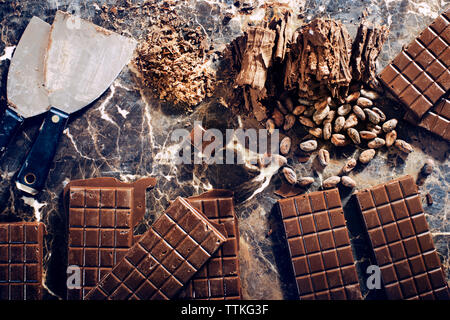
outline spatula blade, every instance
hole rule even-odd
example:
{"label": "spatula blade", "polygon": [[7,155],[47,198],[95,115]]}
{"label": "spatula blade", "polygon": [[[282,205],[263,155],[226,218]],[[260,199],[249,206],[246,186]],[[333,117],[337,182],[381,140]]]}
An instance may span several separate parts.
{"label": "spatula blade", "polygon": [[49,100],[51,105],[69,114],[77,111],[97,99],[111,84],[131,58],[136,46],[136,41],[105,29],[66,13],[57,11],[50,34],[50,45],[47,53],[45,73],[45,84],[49,93]]}
{"label": "spatula blade", "polygon": [[19,114],[25,118],[31,117],[46,112],[49,108],[49,103],[47,90],[44,86],[44,63],[50,32],[50,25],[37,17],[33,17],[26,28],[16,48],[9,68],[7,80],[7,97],[9,105]]}

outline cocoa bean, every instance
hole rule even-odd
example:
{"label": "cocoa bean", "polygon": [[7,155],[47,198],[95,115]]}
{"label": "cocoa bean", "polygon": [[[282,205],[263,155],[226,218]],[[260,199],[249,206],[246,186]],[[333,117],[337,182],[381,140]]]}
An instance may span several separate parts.
{"label": "cocoa bean", "polygon": [[299,102],[297,103],[307,106],[312,106],[313,104],[310,100],[304,99],[303,98],[299,98],[297,101]]}
{"label": "cocoa bean", "polygon": [[339,132],[343,129],[345,122],[345,118],[342,116],[338,116],[340,117],[336,118],[334,126],[334,132],[338,133]]}
{"label": "cocoa bean", "polygon": [[284,167],[282,170],[282,174],[283,173],[285,178],[287,182],[291,184],[295,184],[297,181],[297,176],[294,170],[288,167]]}
{"label": "cocoa bean", "polygon": [[350,138],[353,142],[355,144],[360,144],[361,140],[360,141],[360,136],[357,130],[353,128],[349,128],[348,130],[347,128],[347,133]]}
{"label": "cocoa bean", "polygon": [[344,130],[345,130],[352,127],[356,126],[358,124],[358,120],[357,116],[353,113],[349,115],[349,116],[346,120],[344,126]]}
{"label": "cocoa bean", "polygon": [[354,92],[349,95],[345,98],[345,102],[349,103],[350,102],[357,100],[360,96],[360,92],[356,91],[357,92]]}
{"label": "cocoa bean", "polygon": [[386,133],[385,137],[386,143],[386,147],[391,147],[395,142],[397,138],[397,134],[396,130],[389,131],[391,132]]}
{"label": "cocoa bean", "polygon": [[361,138],[366,140],[370,140],[376,138],[377,136],[374,132],[370,131],[360,131],[359,133]]}
{"label": "cocoa bean", "polygon": [[289,153],[291,146],[291,141],[290,137],[287,137],[287,136],[283,138],[280,143],[280,150],[281,154],[286,155]]}
{"label": "cocoa bean", "polygon": [[306,152],[311,152],[317,149],[317,141],[315,140],[308,140],[301,143],[300,144],[300,149]]}
{"label": "cocoa bean", "polygon": [[387,133],[395,129],[398,122],[396,119],[393,119],[386,121],[382,126],[383,131]]}
{"label": "cocoa bean", "polygon": [[372,110],[373,111],[379,116],[381,122],[387,121],[386,120],[386,116],[379,108],[375,107],[373,107]]}
{"label": "cocoa bean", "polygon": [[359,157],[359,161],[364,164],[366,164],[370,162],[373,158],[375,155],[376,151],[373,149],[369,149],[362,152],[361,153]]}
{"label": "cocoa bean", "polygon": [[299,122],[304,125],[304,126],[309,127],[311,128],[315,126],[314,122],[310,119],[304,116],[300,116],[299,118]]}
{"label": "cocoa bean", "polygon": [[350,188],[354,188],[356,187],[356,183],[353,179],[348,176],[343,176],[341,179],[341,183],[346,187]]}
{"label": "cocoa bean", "polygon": [[377,92],[370,90],[361,89],[360,91],[361,95],[362,96],[371,100],[375,100],[379,98],[379,94]]}
{"label": "cocoa bean", "polygon": [[310,129],[307,131],[312,135],[317,138],[321,138],[322,136],[322,129],[318,127]]}
{"label": "cocoa bean", "polygon": [[352,171],[355,167],[357,163],[357,160],[353,158],[351,158],[346,162],[344,166],[341,170],[342,173],[347,174]]}
{"label": "cocoa bean", "polygon": [[402,151],[406,153],[411,153],[413,150],[413,148],[410,144],[403,140],[399,139],[398,138],[395,142],[395,146]]}
{"label": "cocoa bean", "polygon": [[318,159],[320,164],[325,167],[329,164],[330,158],[330,156],[328,150],[322,148],[322,149],[319,150],[318,155]]}
{"label": "cocoa bean", "polygon": [[293,114],[289,114],[285,116],[285,122],[283,127],[284,131],[288,131],[289,130],[294,126],[296,119],[296,118]]}
{"label": "cocoa bean", "polygon": [[304,105],[299,105],[297,106],[296,106],[292,113],[297,116],[298,116],[303,113],[306,109],[307,107]]}
{"label": "cocoa bean", "polygon": [[312,105],[311,107],[308,107],[303,114],[306,117],[312,117],[312,116],[316,110],[315,109]]}
{"label": "cocoa bean", "polygon": [[382,129],[381,126],[373,124],[374,123],[367,123],[366,127],[367,127],[368,130],[376,134],[377,135],[379,135]]}
{"label": "cocoa bean", "polygon": [[337,176],[332,176],[326,179],[322,182],[322,187],[326,189],[336,187],[339,182],[341,181],[341,177]]}
{"label": "cocoa bean", "polygon": [[328,106],[328,102],[326,98],[325,100],[319,101],[314,104],[314,107],[316,111],[321,110]]}
{"label": "cocoa bean", "polygon": [[356,102],[356,104],[363,108],[370,107],[374,104],[373,103],[370,99],[363,97],[359,97]]}
{"label": "cocoa bean", "polygon": [[362,121],[364,121],[366,118],[366,116],[362,108],[357,105],[354,105],[353,107],[353,111],[356,116]]}
{"label": "cocoa bean", "polygon": [[313,120],[316,124],[320,124],[325,119],[328,114],[330,110],[330,108],[327,104],[325,107],[316,111],[313,116]]}
{"label": "cocoa bean", "polygon": [[385,140],[377,137],[369,142],[368,145],[369,148],[376,149],[381,147],[385,145]]}
{"label": "cocoa bean", "polygon": [[281,102],[277,100],[276,103],[278,110],[280,110],[281,113],[285,115],[289,112],[288,111]]}
{"label": "cocoa bean", "polygon": [[334,120],[336,113],[336,111],[334,110],[330,110],[328,114],[324,120],[324,124],[325,123],[329,122],[330,123]]}
{"label": "cocoa bean", "polygon": [[314,178],[312,177],[302,177],[297,180],[297,184],[303,187],[305,187],[310,185],[314,182]]}
{"label": "cocoa bean", "polygon": [[370,109],[366,108],[364,111],[367,117],[370,122],[376,125],[380,122],[380,118],[378,114]]}
{"label": "cocoa bean", "polygon": [[337,112],[339,116],[344,116],[348,114],[352,109],[351,105],[349,104],[345,104],[341,106],[337,109]]}
{"label": "cocoa bean", "polygon": [[326,122],[324,125],[323,130],[323,139],[325,140],[329,140],[331,136],[332,132],[332,126],[330,122]]}
{"label": "cocoa bean", "polygon": [[286,108],[287,108],[289,112],[292,112],[294,108],[294,106],[292,100],[291,101],[290,97],[286,97],[284,100],[284,104]]}
{"label": "cocoa bean", "polygon": [[275,107],[272,117],[276,126],[277,127],[281,127],[283,125],[284,121],[284,115],[276,108]]}
{"label": "cocoa bean", "polygon": [[344,146],[348,144],[348,140],[346,139],[344,135],[340,134],[333,134],[331,138],[331,143],[336,146]]}

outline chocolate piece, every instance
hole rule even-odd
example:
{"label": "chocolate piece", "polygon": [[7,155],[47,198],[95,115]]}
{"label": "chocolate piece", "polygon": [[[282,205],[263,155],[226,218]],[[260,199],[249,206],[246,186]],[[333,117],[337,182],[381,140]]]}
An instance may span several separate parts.
{"label": "chocolate piece", "polygon": [[449,299],[449,292],[440,261],[431,236],[414,179],[410,175],[360,191],[356,195],[376,258],[377,263],[381,270],[381,274],[388,299]]}
{"label": "chocolate piece", "polygon": [[381,80],[406,107],[419,119],[429,110],[433,107],[438,100],[447,93],[450,88],[450,49],[448,45],[450,41],[450,29],[448,16],[449,16],[450,9],[448,9],[442,14],[401,52],[379,75]]}
{"label": "chocolate piece", "polygon": [[123,257],[134,242],[133,229],[144,217],[145,209],[145,192],[147,188],[155,186],[156,180],[152,178],[144,178],[132,183],[125,183],[113,178],[96,178],[92,179],[71,181],[65,188],[65,196],[68,215],[69,232],[68,247],[68,266],[75,265],[81,269],[81,289],[67,289],[67,299],[83,299],[90,290],[95,287],[102,277],[111,271],[113,266]]}
{"label": "chocolate piece", "polygon": [[192,197],[188,199],[192,206],[201,212],[211,221],[225,225],[227,233],[227,240],[222,246],[205,264],[193,277],[182,291],[178,297],[181,298],[195,300],[222,300],[241,299],[242,295],[238,251],[239,253],[239,232],[233,204],[233,193],[226,190],[212,190],[196,197]]}
{"label": "chocolate piece", "polygon": [[286,199],[278,200],[279,207],[282,217],[300,298],[301,299],[362,299],[359,283],[341,202],[340,196],[337,189],[315,192]]}
{"label": "chocolate piece", "polygon": [[429,111],[418,121],[416,116],[409,110],[405,115],[405,120],[406,120],[436,134],[437,135],[445,139],[450,141],[450,98],[443,98]]}
{"label": "chocolate piece", "polygon": [[192,207],[185,199],[178,197],[170,206],[163,215],[158,218],[140,239],[114,267],[86,297],[87,300],[167,300],[175,297],[180,290],[192,277],[211,257],[226,240],[226,232],[224,227],[211,222],[201,213]]}
{"label": "chocolate piece", "polygon": [[45,227],[43,223],[33,222],[17,222],[15,223],[0,223],[0,300],[38,300],[42,299],[43,288],[42,284],[43,242],[43,236],[45,231]]}

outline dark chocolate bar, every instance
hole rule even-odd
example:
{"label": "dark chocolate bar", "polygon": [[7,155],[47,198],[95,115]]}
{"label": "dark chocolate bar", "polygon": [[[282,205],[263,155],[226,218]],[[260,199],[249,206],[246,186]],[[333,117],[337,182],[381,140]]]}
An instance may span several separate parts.
{"label": "dark chocolate bar", "polygon": [[170,206],[163,215],[159,217],[133,247],[129,250],[125,256],[100,282],[95,289],[91,290],[85,298],[89,300],[166,300],[174,298],[182,288],[192,277],[211,257],[226,240],[226,231],[223,225],[217,225],[209,221],[204,215],[194,208],[185,199],[178,197]]}
{"label": "dark chocolate bar", "polygon": [[45,228],[43,223],[33,222],[18,222],[14,223],[0,223],[0,300],[38,300],[42,299],[43,289],[42,283],[43,243],[43,239]]}
{"label": "dark chocolate bar", "polygon": [[450,9],[447,9],[428,27],[415,39],[381,72],[379,76],[382,81],[405,106],[419,119],[438,102],[438,100],[446,94],[450,88],[450,49],[449,45],[450,41]]}
{"label": "dark chocolate bar", "polygon": [[125,183],[112,178],[96,178],[84,180],[73,180],[66,186],[65,191],[68,203],[68,218],[69,230],[68,253],[68,266],[78,266],[81,270],[81,289],[67,289],[67,298],[73,300],[83,299],[90,290],[95,287],[102,277],[111,271],[113,266],[125,255],[134,242],[133,229],[144,217],[145,209],[145,192],[147,188],[155,186],[156,180],[152,178],[144,178],[132,183]]}
{"label": "dark chocolate bar", "polygon": [[178,297],[183,299],[198,300],[222,300],[241,299],[241,286],[239,262],[239,232],[233,204],[233,193],[226,190],[212,190],[201,195],[189,198],[188,199],[192,206],[201,212],[211,221],[225,225],[227,232],[227,240],[222,246],[193,277],[184,288]]}
{"label": "dark chocolate bar", "polygon": [[360,191],[356,195],[375,255],[376,261],[380,269],[384,286],[388,299],[449,299],[448,287],[444,277],[444,273],[429,230],[416,184],[411,176],[406,176],[401,178]]}
{"label": "dark chocolate bar", "polygon": [[351,299],[362,299],[358,278],[339,193],[337,189],[320,191],[289,198],[278,200],[279,207],[282,217],[300,299],[334,299],[338,300]]}

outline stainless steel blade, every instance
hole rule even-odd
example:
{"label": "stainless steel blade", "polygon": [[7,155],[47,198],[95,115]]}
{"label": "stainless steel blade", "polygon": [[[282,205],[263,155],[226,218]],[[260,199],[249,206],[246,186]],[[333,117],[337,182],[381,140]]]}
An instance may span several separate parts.
{"label": "stainless steel blade", "polygon": [[7,80],[7,98],[10,105],[16,112],[25,118],[31,117],[46,112],[49,108],[49,103],[47,90],[44,86],[44,63],[50,32],[50,25],[37,17],[33,17],[26,28],[16,48],[10,64]]}
{"label": "stainless steel blade", "polygon": [[45,64],[45,84],[49,94],[49,100],[51,105],[69,114],[81,109],[99,97],[111,84],[131,58],[136,46],[136,41],[107,30],[64,12],[57,11],[50,34],[50,43]]}

